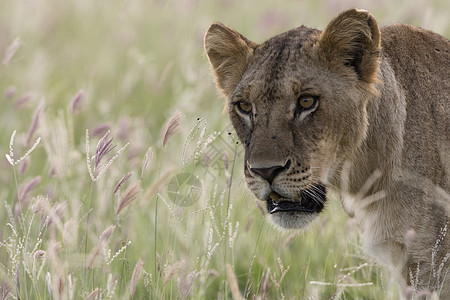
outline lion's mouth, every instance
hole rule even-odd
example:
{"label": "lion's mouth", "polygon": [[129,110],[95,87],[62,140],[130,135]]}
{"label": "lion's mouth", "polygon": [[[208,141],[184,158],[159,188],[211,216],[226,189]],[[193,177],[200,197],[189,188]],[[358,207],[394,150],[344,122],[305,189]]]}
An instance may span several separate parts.
{"label": "lion's mouth", "polygon": [[319,213],[323,210],[326,197],[326,191],[325,187],[321,184],[317,184],[305,190],[303,190],[299,193],[300,199],[295,201],[285,198],[273,191],[269,196],[266,201],[268,210],[271,215],[278,212],[292,212],[315,213]]}

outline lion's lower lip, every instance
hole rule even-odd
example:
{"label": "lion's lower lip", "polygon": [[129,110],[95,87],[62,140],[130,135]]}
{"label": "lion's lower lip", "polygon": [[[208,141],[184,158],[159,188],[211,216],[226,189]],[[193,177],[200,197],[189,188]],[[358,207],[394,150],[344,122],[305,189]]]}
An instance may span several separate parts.
{"label": "lion's lower lip", "polygon": [[271,198],[274,196],[269,196],[266,201],[268,210],[271,215],[278,212],[292,212],[315,213],[319,213],[323,210],[325,201],[325,197],[326,191],[324,186],[320,184],[317,184],[306,190],[301,191],[300,196],[301,200],[296,202],[287,199],[281,198],[281,201],[275,201]]}

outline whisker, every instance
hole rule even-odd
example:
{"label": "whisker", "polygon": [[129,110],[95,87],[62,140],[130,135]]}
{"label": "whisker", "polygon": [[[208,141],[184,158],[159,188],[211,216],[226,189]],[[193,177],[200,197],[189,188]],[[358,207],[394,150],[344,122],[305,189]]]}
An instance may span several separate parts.
{"label": "whisker", "polygon": [[324,200],[321,197],[317,196],[317,194],[316,193],[311,191],[312,190],[304,190],[300,193],[304,193],[310,196],[311,199],[317,203],[322,205],[324,204]]}
{"label": "whisker", "polygon": [[[326,185],[334,189],[339,191],[341,189],[336,186],[332,184],[328,183]],[[316,176],[311,176],[311,179],[316,182],[320,182],[321,180],[322,179]],[[333,180],[336,176],[338,175],[333,175]]]}

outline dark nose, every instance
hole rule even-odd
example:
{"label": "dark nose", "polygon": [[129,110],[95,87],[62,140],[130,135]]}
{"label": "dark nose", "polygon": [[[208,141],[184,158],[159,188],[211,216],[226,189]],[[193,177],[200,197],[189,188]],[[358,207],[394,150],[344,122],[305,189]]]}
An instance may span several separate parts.
{"label": "dark nose", "polygon": [[254,168],[250,167],[250,170],[265,179],[271,185],[275,177],[283,171],[289,168],[290,164],[289,160],[284,166],[280,165],[262,168]]}

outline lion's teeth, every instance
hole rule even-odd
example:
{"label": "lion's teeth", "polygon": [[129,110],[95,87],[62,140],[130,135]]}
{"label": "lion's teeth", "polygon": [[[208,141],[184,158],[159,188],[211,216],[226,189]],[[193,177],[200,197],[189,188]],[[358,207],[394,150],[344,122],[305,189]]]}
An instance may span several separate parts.
{"label": "lion's teeth", "polygon": [[269,195],[270,198],[275,202],[279,202],[281,198],[281,196],[275,192],[271,192]]}

